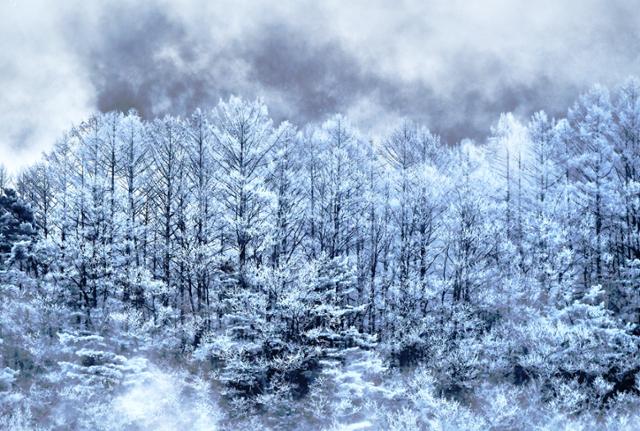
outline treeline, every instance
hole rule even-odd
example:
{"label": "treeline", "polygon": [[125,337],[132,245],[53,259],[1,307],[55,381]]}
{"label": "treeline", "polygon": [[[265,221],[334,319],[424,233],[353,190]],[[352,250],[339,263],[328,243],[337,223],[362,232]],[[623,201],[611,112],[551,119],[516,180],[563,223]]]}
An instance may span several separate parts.
{"label": "treeline", "polygon": [[350,347],[376,348],[395,366],[424,365],[433,374],[443,395],[460,397],[486,379],[507,380],[519,385],[537,381],[549,400],[573,390],[577,410],[604,406],[621,393],[637,391],[634,380],[639,369],[640,301],[640,82],[630,79],[611,94],[600,86],[581,96],[564,119],[552,119],[540,111],[524,123],[507,114],[500,118],[486,144],[465,141],[451,146],[425,128],[406,121],[379,143],[366,138],[342,116],[333,116],[321,125],[299,128],[287,123],[274,125],[261,101],[249,102],[233,97],[209,111],[197,111],[189,117],[143,121],[135,112],[99,114],[71,129],[40,162],[22,172],[13,182],[18,195],[33,211],[37,234],[5,248],[5,264],[29,274],[54,302],[68,309],[67,321],[50,322],[52,335],[68,324],[90,332],[107,329],[115,316],[158,337],[166,353],[191,356],[212,366],[232,396],[250,397],[272,393],[305,394],[324,357],[338,357]]}

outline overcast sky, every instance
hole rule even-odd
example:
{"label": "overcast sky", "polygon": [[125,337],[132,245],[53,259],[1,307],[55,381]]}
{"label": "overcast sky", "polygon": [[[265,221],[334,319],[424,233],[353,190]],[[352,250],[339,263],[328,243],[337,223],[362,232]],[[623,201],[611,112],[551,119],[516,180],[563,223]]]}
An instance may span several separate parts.
{"label": "overcast sky", "polygon": [[553,114],[562,114],[580,91],[596,83],[612,86],[631,74],[640,75],[640,9],[636,0],[526,0],[288,1],[92,1],[0,0],[0,161],[13,170],[38,158],[64,131],[96,111],[136,109],[147,118],[167,113],[184,114],[199,106],[207,108],[232,92],[249,98],[262,97],[277,120],[288,119],[297,124],[319,121],[335,111],[348,115],[366,132],[379,134],[404,117],[420,121],[452,142],[466,136],[482,140],[501,112],[513,111],[522,117],[542,108]]}

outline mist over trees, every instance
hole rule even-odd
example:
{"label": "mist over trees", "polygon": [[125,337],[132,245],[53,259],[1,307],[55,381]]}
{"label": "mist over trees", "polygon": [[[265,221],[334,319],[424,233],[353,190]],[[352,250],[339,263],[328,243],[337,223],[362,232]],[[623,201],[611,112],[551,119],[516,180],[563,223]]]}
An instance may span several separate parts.
{"label": "mist over trees", "polygon": [[421,125],[404,122],[381,141],[370,140],[339,114],[318,125],[273,124],[264,103],[231,97],[210,110],[196,110],[189,118],[166,117],[144,122],[135,112],[98,114],[68,131],[40,161],[11,179],[0,169],[0,425],[14,429],[180,429],[433,429],[632,428],[638,423],[640,355],[640,82],[631,78],[613,91],[598,86],[580,97],[563,118],[555,119],[540,111],[524,122],[503,113],[485,143],[463,141],[450,146]]}

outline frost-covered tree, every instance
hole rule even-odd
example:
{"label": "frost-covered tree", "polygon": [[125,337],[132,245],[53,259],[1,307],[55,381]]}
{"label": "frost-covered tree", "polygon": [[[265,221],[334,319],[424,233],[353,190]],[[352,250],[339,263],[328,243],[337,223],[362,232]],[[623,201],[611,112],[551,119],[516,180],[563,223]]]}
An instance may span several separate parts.
{"label": "frost-covered tree", "polygon": [[224,216],[227,227],[227,233],[232,239],[232,246],[237,257],[238,268],[242,278],[246,263],[260,261],[266,233],[265,220],[270,197],[265,184],[266,170],[275,149],[285,134],[287,125],[275,129],[264,104],[260,101],[246,102],[238,98],[232,97],[228,101],[220,103],[215,110],[213,134],[214,143],[213,150],[217,167],[217,180],[219,184],[219,198],[226,209]]}
{"label": "frost-covered tree", "polygon": [[264,103],[233,97],[183,118],[144,119],[134,112],[97,114],[69,130],[39,162],[17,174],[11,191],[0,171],[0,405],[0,426],[14,427],[47,420],[65,427],[118,429],[158,421],[142,420],[129,410],[115,418],[108,412],[146,389],[146,373],[157,377],[155,362],[182,369],[168,380],[186,392],[155,402],[153,411],[163,405],[209,406],[187,392],[218,393],[225,426],[288,428],[293,418],[305,426],[398,428],[461,427],[465,429],[547,427],[601,424],[605,414],[615,426],[638,417],[638,337],[640,324],[639,261],[640,90],[636,80],[629,80],[610,94],[600,87],[583,95],[562,119],[539,112],[526,121],[512,114],[501,115],[486,142],[446,142],[418,124],[403,122],[384,137],[367,138],[341,114],[319,124],[275,126]]}

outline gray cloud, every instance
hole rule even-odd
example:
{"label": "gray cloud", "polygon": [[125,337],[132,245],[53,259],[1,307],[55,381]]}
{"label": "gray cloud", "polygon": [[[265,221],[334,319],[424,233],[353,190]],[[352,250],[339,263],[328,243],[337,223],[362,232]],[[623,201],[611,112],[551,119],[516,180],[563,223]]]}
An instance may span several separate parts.
{"label": "gray cloud", "polygon": [[[137,109],[145,118],[166,113],[186,112],[198,105],[209,103],[212,89],[208,87],[212,78],[208,70],[199,70],[193,67],[198,58],[197,50],[202,41],[192,39],[186,24],[175,19],[165,10],[137,5],[120,3],[95,11],[95,22],[84,21],[82,16],[73,15],[66,18],[65,36],[69,43],[70,49],[85,66],[93,87],[96,108],[101,111]],[[78,37],[78,33],[89,37]]]}
{"label": "gray cloud", "polygon": [[92,111],[136,109],[147,118],[167,113],[185,115],[196,107],[210,107],[231,93],[264,98],[276,120],[289,119],[298,124],[319,121],[334,112],[347,113],[359,126],[374,133],[383,131],[403,116],[424,123],[451,142],[466,137],[482,139],[501,112],[512,111],[524,117],[541,108],[560,116],[580,91],[597,82],[611,85],[640,70],[640,15],[632,0],[581,0],[532,2],[507,0],[476,2],[448,0],[386,2],[382,1],[322,2],[183,1],[136,2],[125,0],[88,4],[73,0],[58,8],[36,0],[4,7],[8,41],[2,62],[12,66],[0,69],[0,84],[22,96],[0,103],[0,113],[11,112],[10,126],[0,121],[0,159],[12,152],[28,162],[34,149],[47,148],[71,121],[77,122]]}

